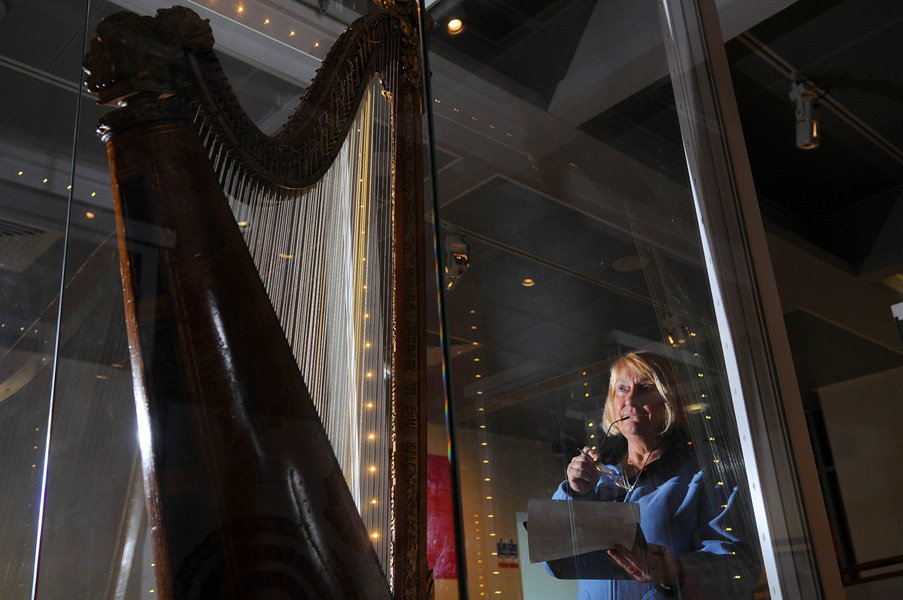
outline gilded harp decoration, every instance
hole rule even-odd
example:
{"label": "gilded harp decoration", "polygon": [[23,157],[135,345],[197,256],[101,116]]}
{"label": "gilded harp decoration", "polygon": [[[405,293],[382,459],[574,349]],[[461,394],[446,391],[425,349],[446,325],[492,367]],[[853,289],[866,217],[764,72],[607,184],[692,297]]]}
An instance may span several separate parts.
{"label": "gilded harp decoration", "polygon": [[154,18],[119,12],[101,21],[85,62],[88,87],[115,110],[103,118],[99,129],[110,159],[146,497],[154,547],[158,593],[163,598],[425,598],[428,593],[425,544],[425,414],[424,246],[420,112],[422,107],[417,2],[397,0],[353,23],[334,45],[293,115],[276,136],[265,135],[246,117],[217,61],[209,24],[187,8],[161,9]]}

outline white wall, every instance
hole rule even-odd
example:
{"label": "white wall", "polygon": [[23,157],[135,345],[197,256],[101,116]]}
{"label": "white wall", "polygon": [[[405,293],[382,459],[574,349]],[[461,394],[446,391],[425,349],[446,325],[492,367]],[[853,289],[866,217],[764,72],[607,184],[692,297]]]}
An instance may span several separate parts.
{"label": "white wall", "polygon": [[[903,498],[903,429],[903,367],[820,388],[819,392],[857,561],[861,562],[903,554],[903,510],[900,503]],[[900,595],[875,597],[903,597],[903,576],[887,581]],[[848,588],[848,597],[866,598],[867,589]],[[890,570],[900,569],[899,564]]]}

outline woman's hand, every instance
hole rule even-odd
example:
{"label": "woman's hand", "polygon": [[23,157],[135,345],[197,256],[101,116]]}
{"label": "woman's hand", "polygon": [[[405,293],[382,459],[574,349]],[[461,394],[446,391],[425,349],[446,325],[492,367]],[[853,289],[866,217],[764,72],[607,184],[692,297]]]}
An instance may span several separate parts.
{"label": "woman's hand", "polygon": [[621,545],[616,545],[614,549],[608,551],[609,556],[635,580],[642,583],[649,583],[664,584],[670,586],[679,585],[681,580],[682,572],[680,564],[667,547],[649,543],[647,551],[636,547],[629,550]]}
{"label": "woman's hand", "polygon": [[572,491],[579,495],[585,495],[593,491],[601,475],[600,469],[596,465],[596,461],[600,458],[597,452],[588,447],[584,447],[581,453],[573,458],[569,464],[566,471],[568,483]]}

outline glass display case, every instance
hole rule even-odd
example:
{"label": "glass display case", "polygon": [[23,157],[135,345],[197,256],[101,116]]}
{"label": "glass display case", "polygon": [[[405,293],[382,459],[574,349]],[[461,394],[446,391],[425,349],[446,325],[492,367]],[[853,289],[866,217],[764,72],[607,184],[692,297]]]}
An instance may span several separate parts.
{"label": "glass display case", "polygon": [[[364,518],[395,598],[413,598],[392,566],[402,560],[425,578],[434,598],[836,598],[843,593],[732,89],[721,28],[740,6],[711,0],[597,1],[436,0],[418,4],[426,29],[412,33],[425,42],[422,114],[423,205],[414,227],[427,235],[408,244],[418,256],[416,293],[423,315],[415,332],[388,321],[386,357],[401,347],[396,330],[419,339],[423,377],[413,388],[423,407],[406,415],[420,434],[417,498],[387,495],[371,503],[392,506],[386,529],[409,501],[425,504],[416,550],[407,551]],[[99,20],[124,9],[147,15],[174,2],[111,0],[0,2],[0,280],[0,423],[5,427],[0,463],[5,492],[0,499],[0,595],[4,598],[154,598],[161,593],[139,441],[133,349],[129,347],[108,156],[94,129],[107,110],[84,87],[81,66]],[[378,8],[368,1],[197,0],[185,4],[211,23],[220,62],[244,111],[265,134],[274,134],[289,119],[339,36],[355,19]],[[381,376],[389,396],[405,388],[403,353],[360,371],[361,378]],[[626,547],[616,550],[603,514],[617,515]],[[382,471],[405,450],[388,445]],[[386,422],[404,422],[389,402]],[[374,131],[390,130],[394,117],[386,116]],[[408,476],[392,471],[393,486]]]}

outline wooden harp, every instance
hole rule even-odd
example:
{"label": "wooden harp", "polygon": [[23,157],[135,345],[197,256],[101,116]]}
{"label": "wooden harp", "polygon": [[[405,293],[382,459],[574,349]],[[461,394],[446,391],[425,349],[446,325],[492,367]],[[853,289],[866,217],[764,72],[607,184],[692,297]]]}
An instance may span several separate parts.
{"label": "wooden harp", "polygon": [[160,10],[154,18],[119,12],[101,21],[85,62],[88,87],[116,110],[104,117],[99,130],[110,159],[145,489],[160,598],[425,598],[430,586],[426,565],[424,245],[421,140],[422,96],[417,2],[384,0],[380,10],[356,21],[336,42],[292,117],[277,136],[266,136],[246,117],[220,68],[208,23],[184,7]]}

